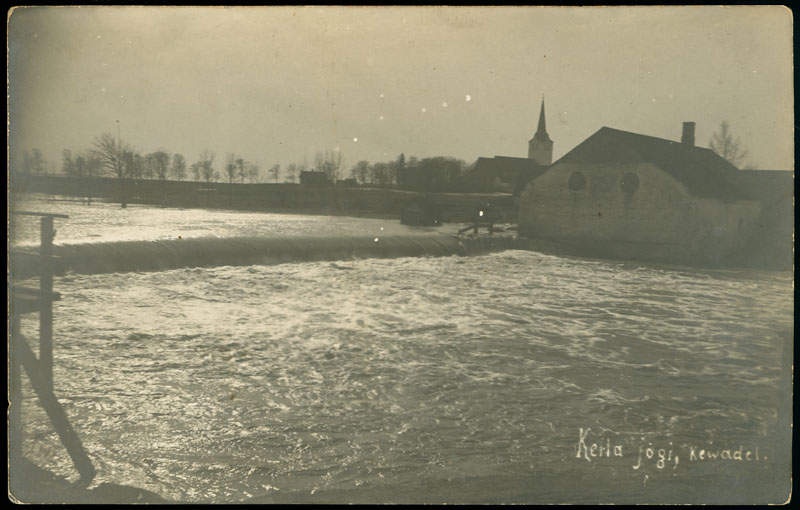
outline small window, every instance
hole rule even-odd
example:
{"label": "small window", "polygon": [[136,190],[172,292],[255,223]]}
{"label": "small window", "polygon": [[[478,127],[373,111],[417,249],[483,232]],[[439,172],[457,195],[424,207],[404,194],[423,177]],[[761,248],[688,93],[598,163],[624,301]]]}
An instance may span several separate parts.
{"label": "small window", "polygon": [[623,192],[628,195],[632,195],[639,187],[639,179],[637,174],[630,172],[626,172],[621,179],[620,186]]}
{"label": "small window", "polygon": [[586,180],[583,174],[579,172],[575,172],[571,174],[568,182],[568,186],[570,190],[575,191],[579,191],[585,188],[586,184]]}

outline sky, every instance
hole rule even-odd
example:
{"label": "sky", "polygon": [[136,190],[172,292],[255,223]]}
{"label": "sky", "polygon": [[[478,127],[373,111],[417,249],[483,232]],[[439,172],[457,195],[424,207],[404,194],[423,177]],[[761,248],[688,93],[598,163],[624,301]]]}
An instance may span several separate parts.
{"label": "sky", "polygon": [[793,79],[791,11],[781,6],[597,7],[95,7],[20,7],[8,13],[9,144],[12,160],[23,151],[38,147],[57,170],[63,149],[86,150],[104,131],[113,134],[143,153],[161,150],[182,153],[191,164],[205,149],[215,152],[220,162],[231,152],[265,167],[313,161],[319,151],[340,151],[347,169],[360,160],[389,161],[404,153],[406,157],[452,156],[472,163],[478,156],[527,156],[527,143],[535,131],[542,97],[546,103],[547,125],[557,159],[603,126],[679,141],[682,121],[696,121],[696,145],[705,146],[724,119],[749,153],[747,164],[764,169],[793,169]]}

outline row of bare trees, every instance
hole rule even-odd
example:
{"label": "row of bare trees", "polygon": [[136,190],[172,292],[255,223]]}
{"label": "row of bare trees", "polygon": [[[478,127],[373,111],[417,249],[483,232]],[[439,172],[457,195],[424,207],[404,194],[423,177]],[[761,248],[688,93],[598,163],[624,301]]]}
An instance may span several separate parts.
{"label": "row of bare trees", "polygon": [[[183,155],[178,153],[170,154],[164,150],[160,150],[144,155],[119,140],[109,133],[104,133],[95,139],[92,149],[87,153],[93,158],[99,161],[101,168],[105,169],[106,173],[118,178],[166,180],[169,175],[176,180],[184,180],[187,176],[187,164]],[[195,180],[203,180],[207,182],[214,180],[219,180],[219,173],[213,168],[214,152],[204,151],[200,155],[199,160],[188,167]],[[64,169],[67,174],[68,165],[67,152],[65,150]]]}
{"label": "row of bare trees", "polygon": [[22,154],[22,159],[19,163],[19,169],[16,170],[24,174],[42,174],[47,172],[48,163],[44,158],[41,150],[37,148],[34,148],[29,151],[25,150]]}
{"label": "row of bare trees", "polygon": [[[302,172],[309,170],[324,172],[333,183],[340,178],[343,166],[343,157],[340,151],[328,151],[318,152],[313,165],[292,163],[283,168],[278,164],[274,164],[263,173],[259,165],[234,153],[228,153],[219,171],[215,165],[216,156],[214,152],[207,150],[201,152],[197,160],[189,165],[181,154],[170,154],[162,150],[147,154],[141,154],[109,133],[104,133],[95,139],[91,149],[73,158],[71,151],[64,149],[62,171],[68,175],[94,176],[99,175],[110,175],[120,178],[143,179],[166,179],[168,176],[176,180],[192,179],[196,181],[213,182],[225,180],[230,183],[259,182],[263,180],[270,182],[296,182]],[[90,170],[85,166],[90,160]]]}
{"label": "row of bare trees", "polygon": [[[176,180],[192,179],[196,181],[217,182],[225,179],[229,183],[259,182],[263,180],[277,183],[282,177],[284,182],[296,182],[301,172],[309,170],[308,165],[292,163],[282,170],[280,163],[273,165],[264,173],[257,163],[249,161],[234,153],[227,153],[220,172],[215,165],[216,156],[214,152],[207,150],[202,151],[196,161],[188,165],[183,155],[176,153],[171,155],[163,150],[144,155],[139,153],[109,133],[105,133],[95,139],[91,150],[79,154],[83,161],[92,160],[94,165],[99,161],[99,173],[97,167],[92,165],[93,173],[88,173],[76,164],[77,157],[73,159],[70,151],[64,150],[63,172],[69,175],[97,175],[106,174],[121,178],[146,179],[165,179],[169,176]],[[342,166],[342,155],[337,151],[326,151],[316,154],[315,165],[309,169],[324,172],[334,181],[340,175]]]}
{"label": "row of bare trees", "polygon": [[[228,154],[221,173],[214,168],[215,154],[207,150],[202,152],[194,163],[188,165],[183,155],[178,153],[170,154],[163,150],[142,154],[109,133],[104,133],[95,139],[90,149],[73,154],[71,150],[65,149],[62,154],[62,172],[67,175],[88,177],[110,175],[120,178],[165,180],[169,177],[179,181],[190,177],[197,181],[213,182],[226,177],[228,182],[258,182],[263,179],[269,182],[296,182],[302,173],[309,170],[324,173],[329,182],[333,183],[342,178],[344,170],[343,155],[339,150],[317,152],[313,165],[290,163],[284,168],[276,164],[267,169],[264,176],[258,165],[235,154]],[[407,162],[403,153],[393,161],[371,163],[365,160],[359,161],[349,170],[349,177],[358,183],[380,186],[405,185],[404,179],[411,175],[407,170],[416,169],[424,173],[431,173],[431,179],[438,181],[451,181],[466,170],[466,166],[462,161],[451,158],[428,158],[420,160],[411,156]],[[723,121],[708,143],[712,150],[738,167],[752,167],[745,164],[747,153],[738,137],[734,136],[727,121]],[[47,172],[48,165],[38,148],[23,152],[18,171],[23,174],[41,174]]]}
{"label": "row of bare trees", "polygon": [[230,153],[227,157],[225,168],[229,183],[231,183],[238,178],[243,184],[246,178],[250,180],[250,182],[255,182],[258,180],[260,173],[260,169],[258,165],[254,163],[245,160],[240,156]]}
{"label": "row of bare trees", "polygon": [[[398,183],[398,176],[406,166],[405,155],[401,153],[394,161],[369,163],[371,162],[363,160],[357,162],[350,170],[350,176],[360,184],[369,184],[377,186],[390,186]],[[409,164],[416,164],[417,159],[412,156],[409,160]],[[402,177],[399,177],[399,181],[402,182]]]}

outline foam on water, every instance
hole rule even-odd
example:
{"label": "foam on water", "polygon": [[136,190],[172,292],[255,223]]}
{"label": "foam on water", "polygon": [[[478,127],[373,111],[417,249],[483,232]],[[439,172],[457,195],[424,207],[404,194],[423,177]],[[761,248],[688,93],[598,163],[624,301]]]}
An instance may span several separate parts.
{"label": "foam on water", "polygon": [[[737,466],[682,465],[675,472],[650,469],[646,488],[630,457],[623,463],[588,463],[574,457],[580,427],[603,431],[633,451],[642,443],[759,445],[762,455],[775,455],[784,345],[792,340],[791,274],[744,271],[706,271],[559,257],[515,250],[473,257],[371,259],[180,269],[145,273],[71,274],[56,278],[55,287],[64,297],[55,306],[55,389],[97,466],[97,481],[136,485],[176,500],[198,502],[287,501],[310,496],[346,501],[379,496],[395,501],[499,501],[586,500],[588,494],[606,494],[610,500],[667,486],[679,477],[728,475],[732,479],[775,480],[773,464],[740,473]],[[74,479],[69,463],[40,408],[28,404],[24,410],[27,429],[26,454],[43,466]],[[25,317],[23,330],[35,336],[35,317]],[[447,487],[462,482],[457,494]]]}

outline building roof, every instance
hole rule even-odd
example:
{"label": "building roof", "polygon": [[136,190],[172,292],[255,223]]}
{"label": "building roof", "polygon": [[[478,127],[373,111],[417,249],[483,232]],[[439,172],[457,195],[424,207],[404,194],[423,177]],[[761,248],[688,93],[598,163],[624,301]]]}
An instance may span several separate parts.
{"label": "building roof", "polygon": [[476,163],[485,165],[488,164],[494,167],[500,167],[508,169],[521,170],[527,170],[534,171],[540,169],[544,169],[547,167],[537,163],[535,160],[529,158],[504,156],[495,156],[491,158],[485,157],[479,157]]}
{"label": "building roof", "polygon": [[534,159],[516,157],[500,156],[494,156],[493,158],[481,157],[477,159],[472,171],[467,177],[469,179],[498,179],[507,183],[515,193],[531,179],[537,177],[543,173],[549,167],[538,164]]}
{"label": "building roof", "polygon": [[772,204],[779,201],[789,199],[793,196],[794,188],[794,172],[783,170],[740,170],[735,178],[736,182],[743,188],[748,190],[750,194],[763,202]]}
{"label": "building roof", "polygon": [[603,127],[559,159],[556,163],[565,162],[608,164],[615,163],[652,163],[686,186],[690,193],[698,197],[707,198],[715,198],[727,201],[756,198],[736,179],[740,171],[726,160],[709,149],[660,138],[628,132],[607,127]]}
{"label": "building roof", "polygon": [[538,164],[535,160],[527,158],[500,156],[494,156],[493,158],[479,157],[476,161],[473,171],[476,174],[490,174],[510,178],[513,176],[523,175],[527,177],[535,177],[543,173],[549,167]]}

